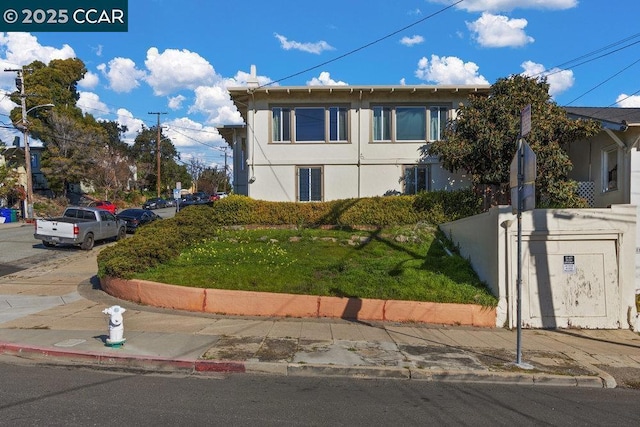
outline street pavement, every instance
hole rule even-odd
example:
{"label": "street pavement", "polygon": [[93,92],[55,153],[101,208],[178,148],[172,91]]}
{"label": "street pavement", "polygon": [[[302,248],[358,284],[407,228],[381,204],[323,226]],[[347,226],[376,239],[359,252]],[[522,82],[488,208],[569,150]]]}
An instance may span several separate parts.
{"label": "street pavement", "polygon": [[[521,330],[521,363],[517,364],[517,335],[515,330],[411,323],[376,322],[318,318],[309,319],[224,316],[163,309],[139,305],[111,297],[101,290],[97,276],[97,254],[106,245],[98,245],[91,251],[76,250],[69,258],[51,260],[30,268],[0,277],[0,361],[6,363],[24,363],[57,364],[129,371],[194,375],[246,373],[294,376],[344,376],[362,378],[387,378],[434,381],[485,382],[530,385],[552,385],[609,388],[618,387],[640,388],[640,335],[629,330]],[[124,346],[107,345],[109,316],[102,311],[114,305],[124,308]]]}

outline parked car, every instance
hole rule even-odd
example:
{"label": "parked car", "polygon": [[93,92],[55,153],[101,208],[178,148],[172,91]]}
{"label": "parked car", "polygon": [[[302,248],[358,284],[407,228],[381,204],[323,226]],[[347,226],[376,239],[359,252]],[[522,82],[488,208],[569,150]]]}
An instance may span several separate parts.
{"label": "parked car", "polygon": [[167,198],[166,200],[165,198],[166,206],[164,207],[175,207],[177,203],[175,198]]}
{"label": "parked car", "polygon": [[155,197],[157,198],[153,198],[149,199],[142,204],[142,208],[145,209],[159,209],[164,208],[168,206],[167,202],[168,201],[161,197]]}
{"label": "parked car", "polygon": [[162,218],[154,212],[149,209],[130,208],[122,211],[116,215],[117,218],[126,221],[126,229],[127,233],[135,233],[138,228],[142,226],[150,223],[157,220]]}
{"label": "parked car", "polygon": [[225,192],[217,192],[216,194],[218,197],[218,199],[221,199],[226,197],[229,195]]}
{"label": "parked car", "polygon": [[178,203],[179,203],[179,207],[181,208],[197,204],[197,202],[195,198],[192,194],[184,194],[180,199]]}
{"label": "parked car", "polygon": [[105,200],[97,200],[99,201],[94,201],[88,204],[89,207],[94,207],[105,210],[115,215],[117,210],[117,207],[112,202]]}
{"label": "parked car", "polygon": [[193,194],[193,198],[195,199],[195,203],[198,204],[205,204],[210,202],[211,201],[211,197],[208,193],[201,191],[200,191]]}
{"label": "parked car", "polygon": [[44,247],[52,247],[63,244],[80,246],[84,250],[91,250],[96,241],[111,239],[118,240],[126,237],[126,226],[124,222],[104,209],[92,207],[67,207],[60,217],[36,219],[35,226],[34,238],[42,241]]}

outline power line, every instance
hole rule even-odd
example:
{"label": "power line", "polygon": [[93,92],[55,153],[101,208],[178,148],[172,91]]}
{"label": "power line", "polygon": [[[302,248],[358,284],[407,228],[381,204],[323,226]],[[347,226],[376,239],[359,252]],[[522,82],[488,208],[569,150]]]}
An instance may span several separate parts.
{"label": "power line", "polygon": [[275,84],[281,82],[316,69],[344,58],[367,48],[371,46],[396,35],[433,17],[446,11],[463,2],[465,0],[459,0],[454,3],[439,10],[423,18],[393,32],[386,35],[364,45],[347,52],[334,58],[321,63],[298,72],[260,86],[259,88]]}

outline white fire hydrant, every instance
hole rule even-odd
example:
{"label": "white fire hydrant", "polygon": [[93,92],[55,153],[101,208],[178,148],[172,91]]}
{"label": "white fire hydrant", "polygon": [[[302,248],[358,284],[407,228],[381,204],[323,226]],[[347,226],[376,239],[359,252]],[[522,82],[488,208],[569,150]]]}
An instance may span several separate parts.
{"label": "white fire hydrant", "polygon": [[124,327],[123,324],[123,318],[122,314],[126,311],[126,309],[117,305],[115,305],[103,310],[103,313],[109,315],[109,337],[106,341],[106,344],[110,346],[119,347],[124,344],[125,340],[126,340],[123,336]]}

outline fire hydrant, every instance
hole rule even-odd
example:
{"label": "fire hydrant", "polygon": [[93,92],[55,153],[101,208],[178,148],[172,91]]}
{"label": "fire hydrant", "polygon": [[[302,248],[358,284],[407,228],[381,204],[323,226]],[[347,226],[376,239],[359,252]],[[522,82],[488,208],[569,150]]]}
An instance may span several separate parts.
{"label": "fire hydrant", "polygon": [[122,314],[126,311],[126,309],[117,305],[115,305],[103,310],[103,313],[109,315],[109,320],[108,324],[109,330],[109,338],[106,339],[106,345],[114,347],[121,347],[126,340],[123,336],[124,327],[123,324],[123,318]]}

